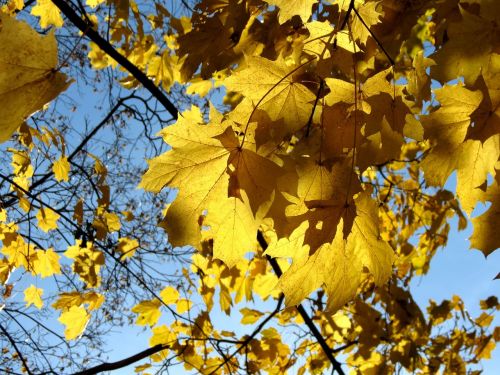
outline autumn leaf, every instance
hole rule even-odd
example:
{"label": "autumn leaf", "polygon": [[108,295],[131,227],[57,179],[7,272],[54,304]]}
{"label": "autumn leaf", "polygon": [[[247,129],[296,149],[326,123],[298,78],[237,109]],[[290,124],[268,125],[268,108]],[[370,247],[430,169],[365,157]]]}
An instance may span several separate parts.
{"label": "autumn leaf", "polygon": [[40,17],[40,27],[45,28],[52,26],[61,27],[63,24],[63,20],[60,11],[52,1],[48,0],[37,0],[36,5],[31,8],[31,14]]}
{"label": "autumn leaf", "polygon": [[31,286],[24,290],[24,299],[26,303],[26,307],[29,307],[32,303],[37,309],[41,309],[43,307],[43,303],[42,299],[43,291],[41,288],[38,288],[33,285],[31,285]]}
{"label": "autumn leaf", "polygon": [[[292,265],[279,280],[278,287],[285,293],[287,305],[296,305],[323,284],[329,296],[328,307],[333,313],[355,296],[357,289],[361,282],[364,266],[368,269],[377,285],[383,285],[391,273],[391,268],[394,257],[393,251],[389,244],[379,238],[378,217],[376,206],[366,193],[359,195],[355,201],[357,215],[354,220],[351,232],[345,240],[344,233],[344,223],[342,219],[337,226],[333,241],[329,244],[324,244],[311,255],[309,246],[303,246],[303,240],[292,234],[293,240],[286,241],[282,240],[276,244],[271,244],[266,252],[271,256],[290,256],[293,260]],[[302,231],[305,235],[307,224]]]}
{"label": "autumn leaf", "polygon": [[57,228],[57,222],[60,217],[60,215],[55,212],[51,209],[42,207],[40,209],[36,215],[37,221],[38,219],[38,224],[39,228],[43,230],[44,232],[48,232]]}
{"label": "autumn leaf", "polygon": [[308,21],[311,16],[312,12],[312,6],[317,3],[317,0],[294,0],[290,1],[284,0],[263,0],[271,5],[279,7],[279,20],[281,24],[292,18],[292,16],[296,15],[300,16],[303,22]]}
{"label": "autumn leaf", "polygon": [[192,302],[190,300],[186,299],[181,299],[177,301],[176,306],[176,310],[178,314],[182,314],[190,310],[192,306]]}
{"label": "autumn leaf", "polygon": [[156,300],[149,300],[143,301],[136,305],[132,308],[132,312],[138,314],[136,322],[137,325],[147,325],[151,326],[155,325],[160,317],[161,313],[159,309],[161,305],[160,301],[155,299]]}
{"label": "autumn leaf", "polygon": [[[45,36],[39,35],[26,23],[0,13],[0,43],[1,47],[0,52],[0,100],[2,104],[0,111],[0,142],[6,141],[28,116],[41,109],[48,102],[52,100],[69,86],[66,76],[55,70],[57,66],[57,48],[55,36],[52,32]],[[45,0],[53,6],[52,2]]]}
{"label": "autumn leaf", "polygon": [[464,142],[471,120],[470,116],[473,111],[478,108],[482,98],[481,92],[477,91],[472,91],[460,86],[446,86],[435,91],[436,97],[441,104],[440,108],[424,118],[423,121],[425,132],[425,137],[436,143],[436,147],[433,148],[422,162],[422,168],[424,172],[426,180],[429,184],[443,186],[449,176],[458,166],[458,164],[461,159],[462,143]]}
{"label": "autumn leaf", "polygon": [[118,243],[117,250],[122,254],[121,259],[126,259],[132,257],[139,246],[139,242],[135,239],[125,238],[127,237],[123,237],[118,240]]}
{"label": "autumn leaf", "polygon": [[500,192],[498,184],[496,182],[489,186],[486,192],[481,194],[481,201],[488,201],[492,203],[490,207],[482,214],[476,217],[472,218],[472,222],[474,230],[472,235],[470,238],[470,244],[471,248],[479,249],[486,257],[495,250],[500,247],[500,233],[497,228],[499,223],[500,215]]}
{"label": "autumn leaf", "polygon": [[66,340],[74,340],[78,338],[84,331],[90,319],[90,316],[83,306],[72,306],[67,310],[63,311],[58,319],[58,321],[65,325],[65,330],[64,332]]}
{"label": "autumn leaf", "polygon": [[42,250],[37,250],[36,254],[36,258],[33,265],[33,271],[39,275],[43,278],[51,276],[55,274],[60,274],[61,270],[59,261],[60,261],[59,255],[51,248],[44,251]]}
{"label": "autumn leaf", "polygon": [[170,304],[177,303],[177,302],[180,298],[180,296],[178,290],[173,287],[169,286],[165,288],[160,292],[160,296],[165,304]]}
{"label": "autumn leaf", "polygon": [[60,182],[63,181],[69,181],[70,164],[69,163],[67,157],[62,157],[55,161],[52,168],[56,181]]}
{"label": "autumn leaf", "polygon": [[445,44],[430,57],[437,63],[431,67],[431,76],[443,83],[450,81],[459,77],[464,77],[466,83],[471,84],[478,78],[483,66],[487,66],[494,43],[494,37],[493,24],[482,18],[469,12],[460,6],[461,21],[451,22],[446,31],[449,39]]}
{"label": "autumn leaf", "polygon": [[297,67],[288,67],[284,60],[272,61],[259,57],[253,57],[247,59],[245,68],[234,73],[224,82],[227,90],[240,93],[252,101],[254,105],[266,112],[273,121],[282,119],[287,133],[292,133],[306,126],[310,116],[315,96],[308,88],[295,79],[294,71]]}
{"label": "autumn leaf", "polygon": [[252,309],[247,308],[243,308],[239,310],[242,315],[241,323],[244,324],[252,324],[258,321],[263,314],[262,312]]}

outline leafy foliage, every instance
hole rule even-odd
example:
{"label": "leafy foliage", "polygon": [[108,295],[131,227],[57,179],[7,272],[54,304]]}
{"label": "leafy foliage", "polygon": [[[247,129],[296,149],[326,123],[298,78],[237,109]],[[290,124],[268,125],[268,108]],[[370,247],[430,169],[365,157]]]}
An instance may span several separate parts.
{"label": "leafy foliage", "polygon": [[[500,336],[493,317],[500,305],[495,296],[480,301],[481,315],[472,317],[458,295],[439,303],[430,301],[426,311],[414,301],[410,288],[412,277],[427,273],[436,250],[446,244],[452,219],[457,217],[460,230],[472,222],[471,246],[488,255],[500,247],[498,228],[500,136],[498,116],[500,74],[499,3],[485,0],[400,1],[386,0],[270,0],[182,2],[179,8],[166,2],[86,1],[77,8],[63,0],[38,0],[25,11],[23,2],[10,0],[0,12],[0,100],[0,141],[5,142],[8,172],[1,172],[3,195],[0,216],[2,308],[13,321],[35,308],[42,314],[56,313],[64,329],[64,337],[42,323],[41,314],[31,320],[65,345],[42,341],[39,346],[20,345],[25,334],[36,343],[22,323],[14,334],[2,316],[0,330],[10,344],[2,364],[7,371],[54,371],[54,366],[82,369],[83,362],[98,362],[90,350],[101,346],[101,336],[87,326],[112,327],[133,322],[151,332],[150,348],[132,359],[150,358],[135,371],[144,374],[153,364],[167,370],[178,361],[189,371],[204,373],[321,373],[330,367],[343,374],[337,355],[356,373],[390,373],[404,370],[415,373],[465,373],[490,356]],[[80,88],[93,81],[109,99],[109,111],[96,126],[79,132],[65,125],[72,111],[62,99],[53,104],[57,110],[36,113],[70,86],[63,69],[69,64]],[[217,327],[216,310],[231,316],[234,306],[260,301],[240,308],[241,324],[255,326],[249,334]],[[14,15],[37,16],[29,21],[49,30],[44,37]],[[61,357],[67,344],[66,364],[54,365],[45,353]],[[66,49],[64,61],[59,67],[55,34]],[[112,141],[100,142],[97,134],[108,125]],[[42,289],[37,284],[49,276],[54,283]],[[452,175],[458,179],[454,191],[447,190]],[[153,139],[153,128],[160,128],[161,143]],[[98,369],[112,370],[116,364],[103,363]],[[295,329],[293,343],[283,333]],[[82,34],[76,42],[66,35],[77,35],[76,26]],[[16,300],[16,291],[23,291],[24,300]],[[142,131],[132,130],[132,123],[140,125]],[[136,90],[126,97],[121,90]],[[142,153],[149,159],[145,169]]]}

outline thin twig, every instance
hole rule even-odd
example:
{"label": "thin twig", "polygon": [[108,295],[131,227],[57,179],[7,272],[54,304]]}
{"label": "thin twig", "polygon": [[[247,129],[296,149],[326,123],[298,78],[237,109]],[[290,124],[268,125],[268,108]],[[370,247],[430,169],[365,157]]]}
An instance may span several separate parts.
{"label": "thin twig", "polygon": [[17,346],[16,343],[12,337],[8,332],[3,326],[4,325],[0,324],[0,329],[4,334],[7,338],[8,340],[11,344],[21,360],[26,371],[29,375],[33,375],[33,374],[27,364],[26,360]]}
{"label": "thin twig", "polygon": [[[300,304],[296,306],[299,313],[307,326],[324,352],[324,353],[332,365],[335,371],[337,371],[339,375],[345,375],[340,363],[336,359],[333,354],[333,350],[327,343],[325,339],[312,320],[303,306]],[[280,278],[283,273],[276,259],[267,256],[267,259],[271,265],[276,275]],[[261,231],[258,231],[257,238],[260,245],[264,251],[267,249],[268,245]]]}

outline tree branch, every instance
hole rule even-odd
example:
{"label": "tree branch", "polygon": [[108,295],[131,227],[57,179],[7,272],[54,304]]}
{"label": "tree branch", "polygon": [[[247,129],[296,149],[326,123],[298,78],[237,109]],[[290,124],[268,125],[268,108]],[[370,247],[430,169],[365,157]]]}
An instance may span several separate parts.
{"label": "tree branch", "polygon": [[279,298],[276,308],[258,325],[250,335],[246,337],[246,338],[237,349],[216,368],[207,375],[212,375],[216,373],[219,369],[229,362],[229,360],[238,354],[242,349],[247,347],[257,334],[261,332],[262,330],[267,324],[280,310],[284,299],[283,293]]}
{"label": "tree branch", "polygon": [[169,348],[169,345],[159,344],[154,346],[136,354],[118,361],[114,362],[105,362],[101,364],[91,368],[78,372],[77,372],[72,375],[91,375],[106,371],[111,371],[119,369],[127,366],[141,360],[165,349]]}
{"label": "tree branch", "polygon": [[[345,375],[340,363],[336,359],[333,354],[333,350],[327,343],[325,339],[312,320],[303,306],[300,304],[296,306],[299,313],[303,319],[305,323],[314,337],[323,350],[326,356],[331,363],[334,370],[338,372],[341,375]],[[276,259],[267,256],[267,260],[268,260],[277,276],[280,277],[283,273]],[[267,249],[268,245],[260,230],[259,232],[258,230],[257,239],[260,245],[264,251]]]}
{"label": "tree branch", "polygon": [[104,51],[107,55],[111,57],[116,61],[124,68],[148,90],[165,108],[176,120],[178,117],[178,110],[159,88],[136,66],[114,48],[108,41],[101,37],[99,33],[93,29],[94,25],[90,24],[84,20],[74,11],[72,7],[63,0],[51,0],[67,18],[85,35],[98,45],[100,49]]}
{"label": "tree branch", "polygon": [[3,326],[4,325],[0,324],[0,329],[4,334],[13,347],[22,362],[25,369],[28,374],[31,375],[33,374],[27,364],[26,360],[17,346],[16,343],[12,337],[8,332]]}

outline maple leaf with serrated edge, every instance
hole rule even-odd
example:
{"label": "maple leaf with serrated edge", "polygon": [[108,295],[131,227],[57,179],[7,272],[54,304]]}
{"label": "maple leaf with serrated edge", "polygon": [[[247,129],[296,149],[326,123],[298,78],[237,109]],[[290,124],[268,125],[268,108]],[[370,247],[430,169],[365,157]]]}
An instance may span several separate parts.
{"label": "maple leaf with serrated edge", "polygon": [[161,303],[158,299],[143,301],[133,307],[131,311],[139,315],[138,316],[136,322],[137,325],[147,325],[152,326],[156,324],[161,315],[160,309]]}
{"label": "maple leaf with serrated edge", "polygon": [[227,90],[240,93],[250,100],[260,109],[266,112],[272,121],[283,120],[283,126],[286,127],[286,132],[291,134],[307,125],[310,116],[315,96],[306,86],[295,80],[293,70],[298,67],[288,67],[283,59],[273,61],[260,57],[248,57],[245,68],[237,71],[224,81]]}
{"label": "maple leaf with serrated edge", "polygon": [[235,265],[245,253],[256,249],[256,232],[258,225],[255,216],[263,217],[274,191],[274,181],[279,175],[279,167],[271,161],[246,148],[241,148],[229,121],[218,124],[199,125],[200,118],[196,116],[191,120],[182,118],[174,125],[164,129],[161,133],[165,141],[172,146],[172,150],[150,161],[149,168],[142,181],[140,186],[149,190],[157,191],[166,186],[179,189],[178,196],[167,210],[164,226],[169,236],[170,242],[175,246],[187,245],[200,246],[202,225],[209,228],[214,240],[214,256],[222,260],[229,266]]}
{"label": "maple leaf with serrated edge", "polygon": [[37,0],[36,5],[32,7],[31,12],[32,15],[40,17],[40,25],[42,28],[46,28],[50,26],[62,27],[64,22],[60,11],[56,5],[50,0]]}
{"label": "maple leaf with serrated edge", "polygon": [[64,333],[67,340],[73,340],[78,338],[84,331],[90,319],[90,314],[86,311],[84,307],[80,306],[72,306],[67,310],[63,311],[57,320],[66,326]]}
{"label": "maple leaf with serrated edge", "polygon": [[60,256],[51,248],[44,251],[42,250],[37,250],[36,254],[36,258],[33,265],[33,269],[34,273],[38,274],[43,278],[51,276],[55,274],[60,274],[60,263],[59,265]]}
{"label": "maple leaf with serrated edge", "polygon": [[42,206],[36,215],[37,221],[38,219],[38,224],[39,228],[45,232],[48,232],[57,228],[57,222],[60,217],[60,215],[48,208],[43,208]]}
{"label": "maple leaf with serrated edge", "polygon": [[482,95],[480,91],[472,91],[460,86],[448,86],[435,90],[436,98],[442,107],[421,119],[424,126],[424,136],[436,145],[426,156],[421,164],[426,180],[429,184],[443,186],[449,176],[457,167],[460,160],[460,146],[466,137],[467,131],[471,121],[470,116],[473,111],[477,109],[482,99]]}
{"label": "maple leaf with serrated edge", "polygon": [[493,24],[479,16],[475,15],[460,7],[460,12],[463,19],[457,22],[451,22],[446,31],[449,40],[443,46],[429,57],[437,63],[431,67],[431,77],[438,80],[443,83],[463,76],[466,84],[473,84],[480,74],[483,67],[487,65],[496,39],[496,32]]}
{"label": "maple leaf with serrated edge", "polygon": [[382,285],[389,277],[392,271],[392,264],[394,257],[394,252],[387,242],[380,239],[380,232],[378,226],[378,212],[376,202],[366,193],[360,193],[355,201],[356,209],[356,216],[353,221],[352,228],[346,239],[343,219],[338,223],[332,243],[322,244],[311,256],[309,247],[304,241],[309,222],[303,222],[296,232],[298,234],[292,234],[289,239],[281,239],[270,245],[265,254],[275,257],[291,257],[293,261],[291,266],[279,280],[278,287],[285,293],[287,305],[297,305],[313,291],[323,285],[329,294],[328,307],[332,312],[338,309],[348,301],[354,297],[362,279],[363,266],[367,268],[374,279],[376,285]]}
{"label": "maple leaf with serrated edge", "polygon": [[43,294],[43,289],[35,287],[36,286],[32,285],[31,286],[24,290],[24,299],[26,303],[26,307],[29,307],[32,303],[37,309],[41,309],[43,306],[43,302],[41,298]]}
{"label": "maple leaf with serrated edge", "polygon": [[500,221],[500,188],[497,180],[493,184],[488,187],[486,191],[481,194],[480,200],[483,202],[491,202],[491,206],[482,214],[476,217],[472,218],[472,222],[474,230],[472,235],[470,238],[470,246],[483,252],[484,255],[487,256],[500,247],[500,233],[499,229]]}
{"label": "maple leaf with serrated edge", "polygon": [[0,43],[1,47],[0,52],[0,103],[0,142],[7,140],[26,118],[42,108],[46,103],[52,100],[69,86],[66,76],[55,70],[57,63],[57,45],[53,31],[45,36],[41,36],[26,23],[15,19],[0,12]]}
{"label": "maple leaf with serrated edge", "polygon": [[304,23],[308,21],[311,16],[312,12],[312,8],[314,4],[318,3],[318,0],[263,0],[271,5],[279,7],[279,20],[280,24],[284,23],[296,15],[300,16],[300,17]]}

